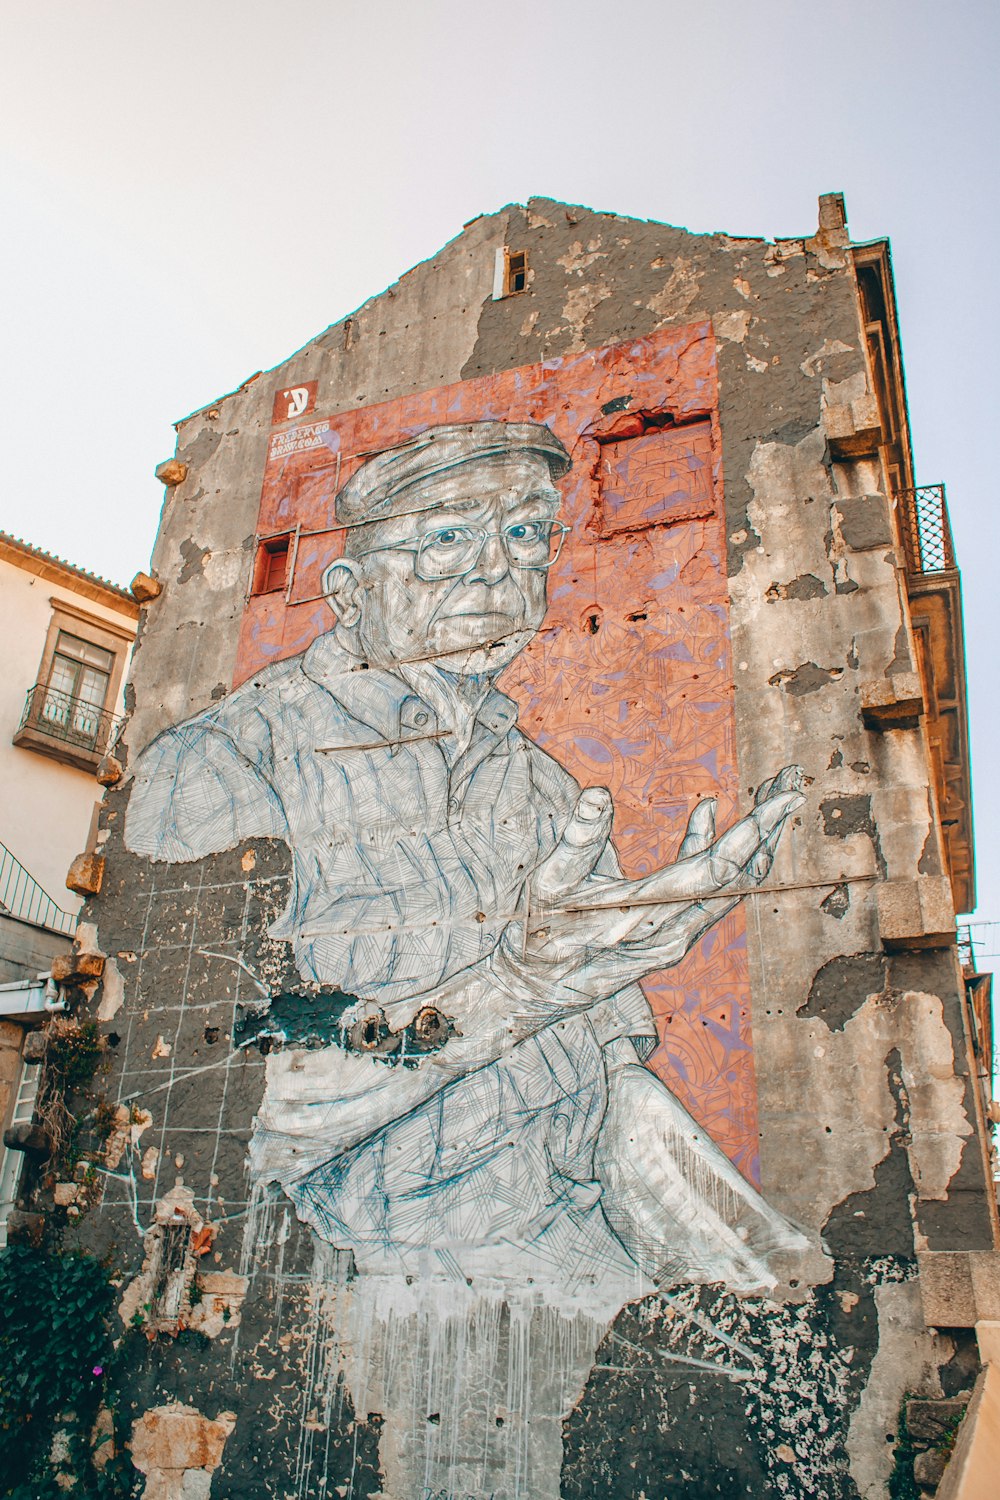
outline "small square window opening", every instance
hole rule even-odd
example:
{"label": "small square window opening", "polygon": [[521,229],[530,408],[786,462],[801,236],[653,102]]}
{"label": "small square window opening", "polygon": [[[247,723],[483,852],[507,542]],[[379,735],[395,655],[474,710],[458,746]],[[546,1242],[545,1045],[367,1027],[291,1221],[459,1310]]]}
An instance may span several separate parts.
{"label": "small square window opening", "polygon": [[507,257],[506,294],[511,295],[523,292],[527,286],[527,252],[508,252]]}
{"label": "small square window opening", "polygon": [[287,580],[290,543],[291,539],[289,533],[279,536],[268,538],[259,544],[256,562],[253,594],[264,594],[284,591]]}

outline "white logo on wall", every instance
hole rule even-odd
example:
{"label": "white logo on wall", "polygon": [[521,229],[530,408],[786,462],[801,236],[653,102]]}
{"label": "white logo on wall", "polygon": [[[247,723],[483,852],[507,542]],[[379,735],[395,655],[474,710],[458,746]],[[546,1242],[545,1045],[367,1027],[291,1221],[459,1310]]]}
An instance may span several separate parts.
{"label": "white logo on wall", "polygon": [[274,396],[272,416],[272,424],[282,423],[299,418],[314,410],[317,394],[318,382],[312,379],[295,386],[278,389]]}
{"label": "white logo on wall", "polygon": [[287,408],[285,414],[287,420],[304,414],[308,405],[310,393],[307,387],[298,387],[285,390],[281,394],[283,400],[287,401]]}

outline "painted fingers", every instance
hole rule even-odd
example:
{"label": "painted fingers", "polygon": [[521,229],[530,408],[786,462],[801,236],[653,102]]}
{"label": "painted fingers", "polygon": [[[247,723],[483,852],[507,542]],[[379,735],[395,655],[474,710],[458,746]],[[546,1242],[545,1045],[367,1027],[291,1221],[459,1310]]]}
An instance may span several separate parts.
{"label": "painted fingers", "polygon": [[589,787],[582,792],[572,815],[556,847],[536,869],[529,884],[532,903],[552,904],[564,900],[592,873],[606,846],[613,820],[613,806],[610,792],[604,787]]}

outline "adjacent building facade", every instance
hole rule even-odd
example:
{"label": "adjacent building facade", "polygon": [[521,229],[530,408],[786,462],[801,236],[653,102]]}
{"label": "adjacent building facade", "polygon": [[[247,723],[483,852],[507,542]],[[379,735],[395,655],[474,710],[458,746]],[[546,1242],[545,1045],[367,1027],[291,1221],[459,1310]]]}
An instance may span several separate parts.
{"label": "adjacent building facade", "polygon": [[[65,881],[73,858],[95,841],[101,788],[95,781],[96,770],[121,724],[124,676],[140,611],[131,593],[20,540],[0,532],[0,623],[4,644],[4,671],[0,686],[0,774],[4,790],[0,815],[0,1116],[4,1128],[30,1120],[38,1072],[22,1066],[22,1045],[27,1030],[41,1023],[46,1013],[42,982],[56,956],[69,951],[81,898]],[[0,1151],[0,1242],[4,1237],[23,1157],[3,1147]]]}
{"label": "adjacent building facade", "polygon": [[[817,232],[786,242],[702,235],[541,200],[475,220],[441,252],[288,360],[180,424],[123,735],[91,852],[104,862],[60,982],[74,1018],[95,1017],[109,1040],[99,1089],[117,1119],[93,1186],[49,1183],[74,1243],[113,1256],[131,1352],[115,1420],[150,1494],[448,1497],[885,1495],[903,1470],[932,1491],[944,1458],[913,1433],[983,1398],[1000,1308],[997,1210],[989,1161],[989,1063],[982,979],[962,970],[954,918],[975,900],[960,589],[942,485],[919,486],[912,463],[888,244],[852,245],[836,194],[822,198]],[[47,1202],[44,1164],[23,1230]]]}

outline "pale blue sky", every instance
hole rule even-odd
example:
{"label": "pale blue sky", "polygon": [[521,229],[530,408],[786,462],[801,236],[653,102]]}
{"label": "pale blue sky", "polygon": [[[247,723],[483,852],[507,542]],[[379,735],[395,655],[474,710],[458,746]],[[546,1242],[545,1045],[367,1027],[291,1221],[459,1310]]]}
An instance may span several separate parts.
{"label": "pale blue sky", "polygon": [[450,0],[85,0],[0,0],[0,186],[2,194],[4,484],[0,526],[122,582],[147,563],[163,492],[151,472],[174,449],[171,422],[281,359],[438,248],[476,214],[537,194],[702,230],[785,237],[813,230],[819,192],[844,191],[853,238],[892,237],[918,477],[947,483],[965,589],[973,721],[981,916],[1000,917],[1000,797],[991,754],[1000,726],[994,653],[1000,632],[1000,531],[993,447],[998,400],[997,149],[1000,7],[995,0],[840,0],[823,6],[783,0],[617,0],[512,0],[486,5]]}

